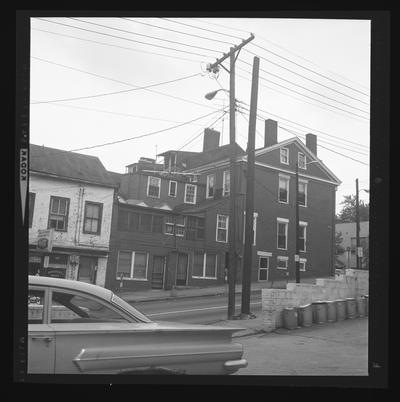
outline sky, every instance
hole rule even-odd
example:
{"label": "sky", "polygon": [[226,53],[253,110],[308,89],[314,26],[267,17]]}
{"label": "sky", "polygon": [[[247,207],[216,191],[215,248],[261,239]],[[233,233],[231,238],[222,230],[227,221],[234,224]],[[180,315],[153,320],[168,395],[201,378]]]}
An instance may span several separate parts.
{"label": "sky", "polygon": [[[363,190],[369,188],[370,20],[244,18],[207,18],[65,17],[31,18],[30,143],[97,156],[108,170],[124,174],[126,165],[137,162],[140,157],[156,158],[157,154],[170,150],[202,151],[204,128],[211,127],[221,132],[221,145],[229,144],[229,115],[228,111],[229,101],[229,74],[223,67],[215,74],[209,73],[205,67],[253,34],[255,38],[242,48],[236,61],[235,91],[238,107],[236,114],[236,141],[245,150],[247,144],[252,65],[255,55],[260,59],[256,137],[256,148],[263,147],[264,119],[272,119],[278,121],[278,142],[297,136],[304,141],[306,132],[316,134],[318,139],[318,156],[341,181],[336,193],[336,211],[340,212],[343,195],[356,194],[355,179],[359,178],[360,200],[369,203],[369,194]],[[223,88],[212,100],[207,100],[204,94]],[[223,64],[229,71],[229,58]]]}

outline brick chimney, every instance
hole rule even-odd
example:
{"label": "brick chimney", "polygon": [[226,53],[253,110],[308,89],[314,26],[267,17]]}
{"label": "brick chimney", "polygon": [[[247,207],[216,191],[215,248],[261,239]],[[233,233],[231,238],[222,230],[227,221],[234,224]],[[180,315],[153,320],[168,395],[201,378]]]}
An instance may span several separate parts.
{"label": "brick chimney", "polygon": [[313,134],[309,133],[307,134],[306,135],[306,147],[312,152],[316,155],[317,155],[317,136]]}
{"label": "brick chimney", "polygon": [[217,131],[209,128],[205,128],[204,132],[203,151],[204,152],[209,151],[213,149],[215,149],[219,147],[220,136],[220,132]]}
{"label": "brick chimney", "polygon": [[264,147],[269,147],[273,145],[277,144],[277,121],[271,119],[267,119],[266,121],[265,119],[265,130],[264,143]]}

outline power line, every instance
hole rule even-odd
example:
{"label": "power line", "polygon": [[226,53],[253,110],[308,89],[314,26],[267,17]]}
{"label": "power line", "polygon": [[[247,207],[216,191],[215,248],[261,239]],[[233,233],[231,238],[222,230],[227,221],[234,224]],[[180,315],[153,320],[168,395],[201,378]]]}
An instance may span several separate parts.
{"label": "power line", "polygon": [[[109,77],[97,74],[69,66],[47,60],[34,57],[39,60],[65,68],[80,72],[86,74],[94,76],[100,78],[124,84],[132,87],[137,87],[139,86]],[[151,89],[144,89],[144,90],[161,95],[180,100],[185,102],[195,104],[207,108],[217,110],[214,108],[206,104],[202,104],[191,100],[168,94]]]}
{"label": "power line", "polygon": [[42,20],[47,22],[72,28],[88,32],[95,33],[101,35],[133,42],[147,45],[165,49],[170,50],[171,50],[183,53],[195,55],[203,57],[209,57],[209,56],[202,54],[197,53],[169,47],[164,46],[150,43],[146,42],[143,42],[132,39],[114,35],[109,34],[101,32],[90,30],[83,28],[58,22],[47,20],[43,18],[40,18],[36,17],[36,19]]}
{"label": "power line", "polygon": [[[363,92],[346,85],[338,81],[319,73],[314,70],[313,70],[293,61],[278,54],[270,50],[258,45],[253,43],[253,46],[257,47],[287,61],[293,64],[322,77],[352,90],[360,93],[366,96],[370,96],[369,95]],[[360,102],[364,103],[366,102],[364,102],[352,97],[353,99],[355,99]],[[341,93],[344,95],[350,97],[351,97],[351,96]]]}
{"label": "power line", "polygon": [[[352,115],[358,116],[364,120],[369,121],[369,119],[365,117],[346,110],[342,109],[330,104],[326,103],[314,98],[307,95],[302,94],[296,91],[274,82],[266,79],[260,76],[260,80],[269,81],[273,83],[273,84],[284,88],[292,92],[294,92],[308,98],[331,107],[337,109],[341,110]],[[348,115],[331,110],[323,107],[319,105],[308,102],[302,99],[299,99],[291,95],[272,88],[260,83],[259,85],[262,87],[265,87],[274,91],[279,92],[294,99],[298,100],[302,102],[307,103],[320,108],[327,111],[360,121],[360,120]],[[237,74],[237,76],[248,81],[250,79]],[[235,67],[238,69],[250,74],[249,72],[239,67]]]}
{"label": "power line", "polygon": [[[361,144],[349,140],[345,140],[341,138],[325,132],[300,123],[298,123],[292,120],[290,120],[281,116],[268,111],[266,111],[258,107],[258,111],[260,111],[269,115],[275,116],[289,122],[294,124],[319,133],[324,134],[333,138],[335,138],[352,144],[361,146]],[[249,105],[245,103],[246,106],[250,106]]]}
{"label": "power line", "polygon": [[[178,147],[178,151],[182,150],[184,148],[195,140],[201,135],[203,134],[203,130],[201,130],[200,133],[197,133],[196,131],[195,137],[192,138],[182,146],[179,149]],[[224,110],[223,109],[223,114],[220,116],[214,121],[206,126],[210,127],[217,123],[227,112]]]}
{"label": "power line", "polygon": [[189,76],[182,77],[177,79],[167,81],[155,84],[148,85],[146,86],[129,89],[106,93],[91,95],[78,97],[68,98],[53,100],[33,102],[30,104],[36,104],[51,103],[69,101],[93,98],[106,96],[124,93],[140,90],[171,83],[180,81],[197,76],[201,75],[201,73],[197,73]]}
{"label": "power line", "polygon": [[[331,107],[345,112],[367,120],[369,120],[369,119],[365,117],[360,115],[346,110],[341,108],[322,101],[313,97],[311,97],[302,93],[275,82],[267,79],[261,76],[259,78],[265,81],[273,83],[273,84],[300,95],[313,100]],[[250,73],[248,71],[244,70],[246,73]],[[362,111],[366,114],[368,112]],[[336,101],[337,102],[341,103],[342,102]],[[249,63],[244,63],[247,64]],[[298,84],[293,84],[296,85]],[[324,95],[319,95],[322,96]],[[362,109],[357,109],[360,110]]]}
{"label": "power line", "polygon": [[154,55],[181,60],[199,63],[201,61],[183,57],[153,52],[118,45],[106,43],[88,39],[78,37],[70,35],[58,33],[46,30],[36,28],[32,28],[32,30],[39,31],[52,34],[54,35],[61,36],[78,40],[93,43],[116,48],[137,52],[141,53]]}
{"label": "power line", "polygon": [[[268,40],[261,36],[257,34],[257,38],[258,38],[279,48],[297,57],[298,58],[303,60],[329,72],[337,76],[355,84],[368,90],[369,88],[345,77],[335,72],[329,70],[320,66],[316,63],[308,59],[301,56],[279,44],[270,40]],[[214,23],[200,19],[192,18],[190,19],[196,20],[205,24],[207,24],[222,27],[234,31],[248,33],[248,31],[237,28],[230,27],[225,25]],[[322,75],[325,78],[337,82],[329,77]],[[317,74],[320,74],[312,70],[310,70]],[[307,68],[301,65],[299,65],[303,68]],[[354,90],[354,88],[350,87],[349,88]],[[264,50],[268,50],[265,47]],[[254,41],[252,44],[255,45]],[[222,33],[221,33],[223,35],[227,35]]]}
{"label": "power line", "polygon": [[223,35],[237,39],[242,40],[244,39],[242,38],[237,36],[226,34],[211,30],[207,29],[184,23],[168,19],[169,18],[159,18],[165,20],[166,20],[170,22],[182,25],[201,30],[214,33],[221,35]]}
{"label": "power line", "polygon": [[86,21],[77,18],[71,17],[67,17],[70,19],[74,20],[88,24],[97,26],[109,29],[127,33],[144,37],[158,40],[179,45],[188,47],[195,48],[202,50],[212,51],[218,53],[222,53],[221,51],[208,48],[201,47],[184,43],[156,37],[144,34],[134,32],[118,28],[107,26],[109,25],[100,24],[92,22]]}
{"label": "power line", "polygon": [[[100,109],[94,108],[90,108],[78,106],[68,105],[53,103],[49,103],[49,105],[53,106],[70,108],[74,109],[90,111],[109,114],[120,116],[124,116],[129,117],[145,119],[155,121],[162,121],[172,123],[181,123],[183,122],[171,120],[153,117],[143,116],[139,115],[135,115],[127,113],[116,112]],[[202,126],[203,128],[203,125],[198,123],[192,123],[195,125]]]}
{"label": "power line", "polygon": [[[65,151],[65,150],[58,151],[53,153],[53,154],[63,153],[74,152],[102,147],[132,140],[146,137],[157,134],[174,129],[187,125],[195,121],[197,121],[216,113],[222,110],[218,110],[196,118],[189,121],[184,122],[180,124],[163,129],[144,134],[137,136],[105,143],[79,148]],[[43,157],[43,155],[38,155],[35,157]]]}
{"label": "power line", "polygon": [[128,18],[122,17],[120,17],[120,18],[131,22],[140,24],[165,30],[190,36],[215,42],[231,45],[231,43],[230,42],[222,41],[217,39],[211,38],[206,37],[190,33],[187,33],[182,31],[178,31],[173,29],[167,28],[152,24],[141,22],[143,21],[138,21],[135,19],[133,20]]}
{"label": "power line", "polygon": [[[333,150],[329,148],[325,147],[321,145],[318,145],[321,147],[327,150],[335,153],[344,157],[352,160],[362,164],[368,166],[368,164],[361,161],[353,158],[347,155],[345,155],[339,152]],[[283,129],[293,134],[297,137],[297,134],[299,133],[296,133],[290,130],[284,129],[286,128],[280,127]]]}
{"label": "power line", "polygon": [[[364,113],[370,113],[368,112],[363,110],[343,102],[339,101],[335,99],[322,94],[316,91],[309,89],[308,88],[281,77],[280,76],[267,71],[262,69],[260,69],[260,71],[273,76],[279,79],[289,83],[295,86],[297,86],[308,91],[316,94],[320,96],[333,101],[349,107],[360,111]],[[241,62],[249,66],[251,66],[251,64],[242,60],[238,60]],[[267,80],[268,81],[274,83],[276,83],[275,82]],[[367,106],[368,104],[364,102],[361,103],[365,103]],[[266,80],[265,78],[262,79]]]}

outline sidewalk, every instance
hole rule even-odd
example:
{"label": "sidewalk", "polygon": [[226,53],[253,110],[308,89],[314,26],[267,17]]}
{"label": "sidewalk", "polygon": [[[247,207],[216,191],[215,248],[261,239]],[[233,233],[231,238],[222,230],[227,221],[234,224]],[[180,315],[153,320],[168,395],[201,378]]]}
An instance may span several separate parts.
{"label": "sidewalk", "polygon": [[[202,287],[176,287],[171,290],[153,289],[142,291],[130,291],[122,289],[123,290],[118,289],[113,292],[126,301],[130,303],[171,299],[180,298],[195,297],[221,295],[228,295],[228,284],[218,286]],[[251,285],[251,292],[260,292],[262,288],[286,288],[287,281],[267,281],[265,282],[253,282]],[[315,284],[315,278],[304,278],[301,283],[310,283]],[[237,284],[235,294],[242,294],[242,284]],[[295,282],[295,280],[289,280],[289,282]]]}

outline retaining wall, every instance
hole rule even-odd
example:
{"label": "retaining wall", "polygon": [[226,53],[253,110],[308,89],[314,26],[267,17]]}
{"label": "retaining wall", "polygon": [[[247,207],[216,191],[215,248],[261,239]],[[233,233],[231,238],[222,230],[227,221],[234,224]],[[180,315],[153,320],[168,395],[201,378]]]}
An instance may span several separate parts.
{"label": "retaining wall", "polygon": [[365,270],[352,270],[346,270],[346,275],[341,275],[331,279],[324,278],[316,279],[316,284],[300,283],[288,283],[285,289],[262,289],[262,316],[263,328],[267,333],[283,326],[282,311],[288,307],[296,307],[311,303],[320,300],[327,300],[331,301],[339,299],[352,298],[357,298],[368,294],[369,284],[369,272]]}

